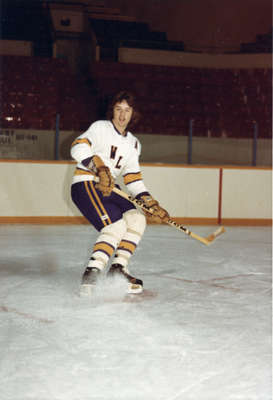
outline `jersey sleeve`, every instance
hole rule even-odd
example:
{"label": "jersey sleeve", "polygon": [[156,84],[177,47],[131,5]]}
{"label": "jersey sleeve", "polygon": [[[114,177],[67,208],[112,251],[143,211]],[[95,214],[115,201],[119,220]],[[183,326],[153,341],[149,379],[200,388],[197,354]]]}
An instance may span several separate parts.
{"label": "jersey sleeve", "polygon": [[71,146],[71,157],[79,163],[88,158],[91,158],[93,154],[92,147],[92,142],[90,136],[89,138],[90,134],[91,126],[87,131],[76,138],[73,142]]}
{"label": "jersey sleeve", "polygon": [[73,142],[71,146],[71,155],[73,159],[77,161],[78,164],[82,164],[82,166],[87,166],[95,153],[96,142],[98,141],[98,134],[99,126],[97,123],[93,123],[85,132],[76,138]]}

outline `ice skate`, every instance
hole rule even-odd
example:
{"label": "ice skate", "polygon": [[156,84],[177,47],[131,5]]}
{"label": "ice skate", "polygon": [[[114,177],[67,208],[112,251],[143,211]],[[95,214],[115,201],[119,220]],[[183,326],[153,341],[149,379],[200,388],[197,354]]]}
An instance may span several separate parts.
{"label": "ice skate", "polygon": [[87,267],[82,277],[82,279],[80,289],[80,295],[83,296],[91,296],[92,292],[93,292],[101,272],[98,268],[91,267]]}
{"label": "ice skate", "polygon": [[132,294],[138,294],[143,292],[143,281],[134,277],[130,275],[128,269],[120,264],[113,264],[109,270],[107,274],[108,277],[121,276],[123,276],[128,282],[128,286],[127,293]]}

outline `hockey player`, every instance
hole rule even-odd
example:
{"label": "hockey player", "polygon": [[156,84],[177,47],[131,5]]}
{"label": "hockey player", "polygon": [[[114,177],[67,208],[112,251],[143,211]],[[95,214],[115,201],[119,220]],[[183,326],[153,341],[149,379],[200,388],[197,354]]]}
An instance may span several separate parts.
{"label": "hockey player", "polygon": [[82,293],[90,294],[99,277],[112,257],[113,262],[108,272],[110,276],[117,274],[124,276],[128,282],[128,293],[141,293],[143,289],[143,281],[134,277],[129,274],[128,264],[144,232],[146,225],[146,219],[142,212],[138,211],[132,203],[112,191],[115,185],[115,180],[121,175],[131,195],[141,200],[148,207],[152,207],[153,215],[163,221],[170,216],[149,193],[143,181],[139,163],[139,158],[141,147],[139,140],[128,130],[135,122],[138,117],[134,96],[128,92],[123,91],[116,95],[109,107],[107,116],[109,120],[100,120],[95,122],[72,143],[71,155],[77,162],[71,188],[71,194],[73,201],[81,212],[96,229],[99,233],[92,252],[90,259],[82,277],[81,288]]}

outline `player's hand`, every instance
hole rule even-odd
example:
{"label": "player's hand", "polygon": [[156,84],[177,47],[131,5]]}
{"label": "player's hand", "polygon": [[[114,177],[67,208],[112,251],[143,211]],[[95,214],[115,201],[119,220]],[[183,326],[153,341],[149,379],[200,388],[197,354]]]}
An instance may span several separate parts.
{"label": "player's hand", "polygon": [[108,197],[111,193],[115,185],[114,180],[108,167],[104,165],[97,168],[97,174],[99,178],[99,182],[96,184],[96,188],[101,191],[102,195]]}
{"label": "player's hand", "polygon": [[109,167],[106,166],[102,160],[98,155],[94,155],[92,158],[90,163],[88,167],[98,175],[99,181],[96,185],[96,187],[103,195],[104,196],[109,197],[115,185],[114,180],[111,174]]}
{"label": "player's hand", "polygon": [[170,217],[169,218],[169,213],[162,207],[159,204],[152,196],[148,195],[144,195],[140,198],[144,205],[152,211],[152,213],[147,212],[147,216],[152,217],[152,221],[156,223],[167,222],[167,221]]}

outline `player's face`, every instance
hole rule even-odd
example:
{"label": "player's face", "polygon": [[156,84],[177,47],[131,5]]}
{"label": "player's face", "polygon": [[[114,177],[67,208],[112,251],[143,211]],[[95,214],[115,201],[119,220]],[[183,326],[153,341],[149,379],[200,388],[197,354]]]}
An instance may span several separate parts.
{"label": "player's face", "polygon": [[113,111],[113,122],[116,128],[123,134],[125,130],[131,119],[133,111],[133,107],[129,106],[126,100],[122,100],[124,101],[115,104]]}

